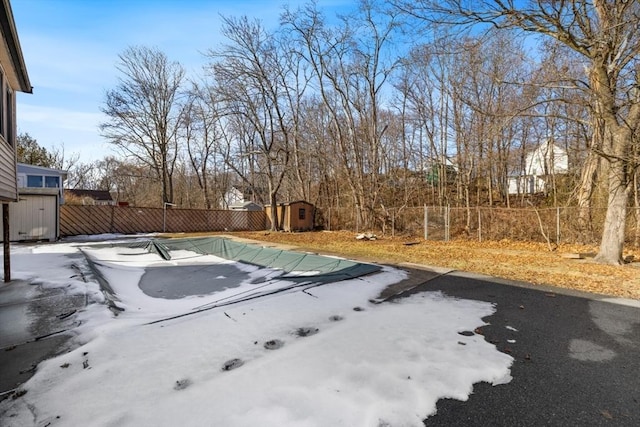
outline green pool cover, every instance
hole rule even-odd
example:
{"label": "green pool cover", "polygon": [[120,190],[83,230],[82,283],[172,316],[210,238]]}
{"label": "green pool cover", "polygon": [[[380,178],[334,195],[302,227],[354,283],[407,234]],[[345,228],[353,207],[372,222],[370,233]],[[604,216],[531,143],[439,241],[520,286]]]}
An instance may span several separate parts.
{"label": "green pool cover", "polygon": [[204,237],[200,238],[168,239],[154,239],[131,242],[120,242],[108,245],[135,248],[144,248],[150,252],[155,252],[167,261],[171,259],[170,252],[176,250],[186,250],[205,255],[213,255],[225,259],[281,271],[284,273],[277,278],[289,281],[313,283],[329,283],[358,277],[380,271],[381,267],[377,265],[363,263],[337,258],[284,250],[252,244],[243,243],[222,237]]}
{"label": "green pool cover", "polygon": [[[308,288],[355,278],[380,271],[381,266],[325,256],[284,250],[252,244],[242,243],[221,237],[204,237],[200,238],[170,239],[154,239],[93,245],[92,247],[114,247],[141,248],[151,253],[156,253],[166,260],[170,260],[172,251],[190,251],[203,255],[211,255],[240,263],[249,264],[265,269],[264,278],[254,278],[251,282],[256,288],[249,288],[197,307],[191,311],[151,322],[151,324],[186,316],[214,308],[288,291],[300,287]],[[239,286],[249,278],[249,273],[232,265],[211,263],[211,265],[186,265],[165,267],[147,266],[138,286],[146,294],[153,297],[176,299],[191,295],[202,295],[214,293]],[[116,313],[125,310],[116,303],[120,299],[101,271],[102,261],[85,253],[86,258],[104,293],[110,308]]]}

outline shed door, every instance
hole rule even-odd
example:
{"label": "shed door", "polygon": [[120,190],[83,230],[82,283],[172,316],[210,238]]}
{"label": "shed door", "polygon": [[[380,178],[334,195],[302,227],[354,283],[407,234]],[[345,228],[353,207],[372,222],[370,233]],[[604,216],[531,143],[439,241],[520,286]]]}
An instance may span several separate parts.
{"label": "shed door", "polygon": [[10,203],[10,241],[37,240],[44,240],[55,241],[57,237],[56,225],[57,223],[57,199],[55,196],[43,195],[20,195],[19,203]]}

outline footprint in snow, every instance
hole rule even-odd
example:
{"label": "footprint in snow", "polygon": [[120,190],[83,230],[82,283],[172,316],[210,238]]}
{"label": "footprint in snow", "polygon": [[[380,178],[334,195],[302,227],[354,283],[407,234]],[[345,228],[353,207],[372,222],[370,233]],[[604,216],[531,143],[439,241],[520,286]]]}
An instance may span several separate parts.
{"label": "footprint in snow", "polygon": [[186,388],[191,385],[191,381],[189,379],[185,378],[186,379],[177,380],[173,388],[175,390],[182,390]]}
{"label": "footprint in snow", "polygon": [[307,327],[302,327],[297,329],[294,333],[296,336],[301,337],[307,337],[313,335],[314,335],[319,332],[319,328]]}
{"label": "footprint in snow", "polygon": [[244,361],[238,358],[234,358],[229,360],[224,363],[222,367],[222,371],[229,371],[237,368],[243,365]]}
{"label": "footprint in snow", "polygon": [[274,350],[282,348],[284,346],[284,342],[281,340],[277,339],[273,339],[273,340],[266,341],[264,344],[264,348],[268,350]]}

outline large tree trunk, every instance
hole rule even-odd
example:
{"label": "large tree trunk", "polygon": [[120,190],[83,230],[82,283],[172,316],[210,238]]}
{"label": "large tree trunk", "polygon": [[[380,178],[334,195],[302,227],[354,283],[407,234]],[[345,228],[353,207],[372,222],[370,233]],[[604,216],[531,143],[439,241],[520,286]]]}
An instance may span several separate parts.
{"label": "large tree trunk", "polygon": [[634,182],[633,186],[635,215],[636,226],[635,229],[636,229],[634,241],[634,245],[639,248],[640,244],[640,206],[639,189],[638,174],[637,171],[634,175]]}
{"label": "large tree trunk", "polygon": [[[276,231],[280,230],[280,223],[281,225],[280,219],[278,215],[277,197],[277,193],[271,190],[269,196],[270,201],[271,221],[271,231]],[[284,205],[282,211],[284,216]]]}
{"label": "large tree trunk", "polygon": [[[596,114],[602,117],[602,121],[595,124],[602,125],[602,153],[607,166],[608,188],[609,193],[606,213],[600,248],[595,261],[610,264],[622,264],[628,199],[633,181],[634,166],[633,151],[633,130],[637,128],[640,120],[640,107],[637,103],[631,106],[628,113],[623,120],[619,120],[617,113],[618,107],[615,103],[615,87],[611,83],[607,68],[602,61],[600,65],[592,68],[590,78],[593,92],[596,97],[595,108]],[[601,118],[597,116],[593,118],[597,121]]]}
{"label": "large tree trunk", "polygon": [[623,249],[625,238],[625,229],[627,210],[627,204],[631,186],[625,176],[625,166],[623,161],[610,162],[609,175],[609,193],[607,210],[599,252],[595,258],[596,261],[608,264],[623,264]]}
{"label": "large tree trunk", "polygon": [[610,264],[623,264],[623,250],[625,239],[625,232],[627,208],[632,183],[633,165],[633,159],[629,157],[633,137],[630,129],[624,125],[620,126],[612,118],[604,122],[604,131],[605,139],[602,146],[606,148],[608,187],[609,191],[607,209],[599,252],[595,258],[595,261]]}
{"label": "large tree trunk", "polygon": [[581,171],[580,181],[577,193],[577,201],[579,213],[578,220],[578,227],[581,233],[582,244],[593,240],[593,228],[591,212],[593,194],[600,156],[593,151],[590,151],[584,164]]}

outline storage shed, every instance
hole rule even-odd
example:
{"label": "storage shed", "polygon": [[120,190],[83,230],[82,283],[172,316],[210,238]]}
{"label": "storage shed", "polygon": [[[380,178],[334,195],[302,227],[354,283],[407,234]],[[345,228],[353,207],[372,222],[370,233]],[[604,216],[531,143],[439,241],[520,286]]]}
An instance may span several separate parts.
{"label": "storage shed", "polygon": [[67,176],[66,171],[18,163],[17,168],[18,193],[19,197],[18,203],[10,204],[10,241],[22,241],[43,240],[54,241],[58,240],[60,234],[59,219],[59,207],[63,202],[63,183]]}
{"label": "storage shed", "polygon": [[[282,203],[277,205],[277,213],[281,227],[285,231],[306,231],[313,230],[314,226],[314,205],[305,201],[294,201],[292,202]],[[272,214],[270,205],[265,205],[265,212],[267,216],[268,225],[272,224]]]}

